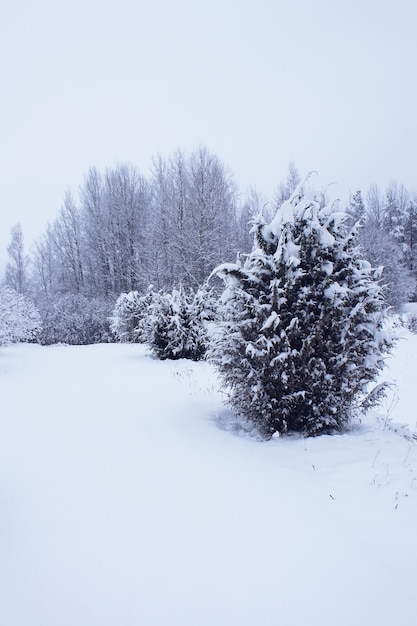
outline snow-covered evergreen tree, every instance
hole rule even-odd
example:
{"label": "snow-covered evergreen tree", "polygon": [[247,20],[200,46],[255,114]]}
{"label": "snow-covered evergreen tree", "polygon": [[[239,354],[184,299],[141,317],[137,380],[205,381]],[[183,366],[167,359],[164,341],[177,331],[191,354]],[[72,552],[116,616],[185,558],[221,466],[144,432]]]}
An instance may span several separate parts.
{"label": "snow-covered evergreen tree", "polygon": [[41,321],[39,313],[35,306],[24,296],[8,286],[4,286],[0,288],[0,345],[18,342],[30,342],[36,340],[41,329]]}
{"label": "snow-covered evergreen tree", "polygon": [[[349,231],[345,222],[346,214],[337,212],[333,205],[327,205],[322,194],[317,191],[310,178],[298,185],[290,199],[284,202],[269,226],[259,215],[254,226],[255,245],[251,254],[236,263],[219,266],[214,273],[223,279],[226,287],[221,297],[221,319],[210,350],[210,355],[217,367],[229,394],[229,402],[238,414],[253,423],[266,439],[277,433],[296,431],[311,436],[345,429],[367,394],[368,383],[375,380],[384,362],[384,355],[392,345],[391,337],[383,330],[384,312],[383,296],[376,272],[361,257],[355,241],[355,229]],[[377,398],[368,396],[369,404]]]}
{"label": "snow-covered evergreen tree", "polygon": [[365,221],[366,212],[365,205],[363,200],[361,191],[357,190],[354,194],[351,194],[349,204],[346,209],[347,213],[351,216],[354,222]]}
{"label": "snow-covered evergreen tree", "polygon": [[373,266],[383,266],[384,270],[381,282],[384,290],[386,304],[398,311],[407,302],[412,299],[416,291],[416,278],[411,262],[413,236],[409,229],[410,224],[407,210],[410,206],[409,195],[404,186],[392,181],[383,195],[375,184],[371,186],[367,195],[367,202],[365,214],[362,220],[363,226],[360,230],[358,240],[364,254]]}
{"label": "snow-covered evergreen tree", "polygon": [[122,293],[117,300],[111,317],[109,318],[111,331],[118,341],[123,342],[141,343],[145,341],[148,333],[144,327],[145,319],[147,316],[147,311],[153,300],[154,295],[152,286],[150,286],[145,294],[141,295],[136,291],[132,291],[128,293]]}
{"label": "snow-covered evergreen tree", "polygon": [[208,296],[207,292],[203,297],[203,291],[199,290],[195,294],[191,291],[187,292],[181,286],[169,292],[154,292],[148,315],[144,317],[142,322],[143,334],[147,342],[156,356],[161,359],[176,359],[185,358],[197,361],[204,358],[207,345],[207,333],[205,325],[206,318],[211,313],[206,313],[209,309],[206,303]]}
{"label": "snow-covered evergreen tree", "polygon": [[208,328],[213,321],[215,316],[216,304],[212,290],[205,284],[194,293],[191,289],[188,294],[187,315],[190,321],[188,325],[188,335],[186,344],[186,348],[193,360],[200,360],[205,358],[208,345]]}
{"label": "snow-covered evergreen tree", "polygon": [[404,185],[399,184],[393,179],[386,189],[382,209],[382,225],[384,230],[388,233],[401,245],[404,243],[404,224],[406,217],[406,210],[409,200],[409,195]]}

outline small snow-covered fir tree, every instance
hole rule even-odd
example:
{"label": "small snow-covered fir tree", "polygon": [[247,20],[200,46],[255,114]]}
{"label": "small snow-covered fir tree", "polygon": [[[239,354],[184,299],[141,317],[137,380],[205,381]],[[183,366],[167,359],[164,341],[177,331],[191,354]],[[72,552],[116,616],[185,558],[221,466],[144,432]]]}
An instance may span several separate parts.
{"label": "small snow-covered fir tree", "polygon": [[199,290],[195,293],[191,290],[187,292],[181,286],[169,292],[154,292],[148,311],[148,315],[144,317],[141,324],[146,341],[150,346],[154,354],[161,359],[176,359],[185,358],[197,361],[205,357],[207,345],[207,333],[205,323],[210,314],[210,293],[206,290]]}
{"label": "small snow-covered fir tree", "polygon": [[[221,297],[221,321],[213,339],[210,355],[217,367],[228,391],[230,404],[238,414],[253,423],[266,439],[277,433],[295,431],[310,435],[340,431],[347,427],[353,414],[367,395],[368,384],[375,380],[384,363],[384,355],[392,345],[391,337],[383,330],[384,312],[383,296],[376,273],[361,257],[357,246],[355,229],[348,231],[344,214],[337,211],[333,205],[326,205],[323,195],[315,189],[310,178],[299,184],[289,199],[284,202],[269,225],[259,215],[254,222],[255,245],[251,254],[236,263],[219,266],[214,272],[223,279],[226,287]],[[368,405],[377,400],[375,394],[368,397]]]}
{"label": "small snow-covered fir tree", "polygon": [[137,315],[137,303],[140,297],[138,291],[132,291],[128,293],[122,293],[117,300],[111,316],[109,319],[111,331],[118,342],[133,342],[134,340],[133,333],[140,319]]}
{"label": "small snow-covered fir tree", "polygon": [[132,291],[128,293],[122,293],[117,300],[111,317],[109,318],[111,331],[117,340],[121,342],[141,343],[146,341],[148,333],[144,325],[144,321],[147,316],[147,311],[153,300],[154,296],[153,286],[151,284],[148,288],[145,294],[141,295],[136,291]]}
{"label": "small snow-covered fir tree", "polygon": [[360,221],[361,223],[365,221],[366,213],[365,205],[363,200],[361,191],[357,190],[354,194],[351,194],[350,201],[349,205],[347,206],[346,211],[351,217],[355,223]]}

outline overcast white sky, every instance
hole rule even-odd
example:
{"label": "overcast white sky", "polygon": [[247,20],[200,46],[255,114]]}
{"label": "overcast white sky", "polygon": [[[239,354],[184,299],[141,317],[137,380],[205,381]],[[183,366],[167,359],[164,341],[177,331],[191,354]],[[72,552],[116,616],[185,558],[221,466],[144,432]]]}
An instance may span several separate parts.
{"label": "overcast white sky", "polygon": [[0,270],[4,264],[11,226],[20,220],[28,245],[56,215],[67,187],[76,192],[91,164],[103,168],[125,161],[133,163],[147,176],[154,155],[167,156],[179,147],[188,152],[203,143],[230,167],[243,194],[251,184],[269,197],[286,174],[288,162],[293,159],[303,175],[313,169],[318,171],[323,185],[337,180],[343,198],[358,187],[364,191],[374,182],[383,186],[394,177],[411,188],[417,187],[417,4],[416,0],[108,0],[0,0]]}

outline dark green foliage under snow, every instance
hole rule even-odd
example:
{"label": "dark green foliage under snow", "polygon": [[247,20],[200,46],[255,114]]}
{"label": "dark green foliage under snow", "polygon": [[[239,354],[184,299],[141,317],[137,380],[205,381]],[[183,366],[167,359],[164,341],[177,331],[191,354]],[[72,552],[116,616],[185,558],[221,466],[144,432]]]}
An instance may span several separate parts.
{"label": "dark green foliage under snow", "polygon": [[136,291],[132,291],[128,293],[122,293],[117,300],[111,317],[109,318],[111,331],[117,341],[127,343],[141,343],[146,341],[147,332],[144,326],[145,319],[148,315],[149,308],[153,301],[155,293],[151,285],[143,296]]}
{"label": "dark green foliage under snow", "polygon": [[238,414],[253,423],[267,439],[275,433],[295,431],[310,435],[344,430],[366,396],[368,384],[376,379],[393,341],[383,329],[384,309],[383,295],[374,270],[361,257],[356,244],[356,233],[347,229],[344,215],[325,205],[323,196],[307,181],[298,186],[288,201],[284,202],[269,226],[259,215],[254,226],[256,244],[251,254],[234,264],[224,264],[214,271],[224,280],[226,288],[221,297],[221,319],[210,353],[229,391],[229,402]]}
{"label": "dark green foliage under snow", "polygon": [[202,291],[195,293],[191,291],[186,292],[182,286],[169,292],[163,292],[155,293],[148,316],[144,322],[148,330],[147,342],[156,356],[161,359],[176,359],[185,358],[197,361],[205,357],[207,345],[207,332],[204,324],[205,312],[205,298],[201,296]]}
{"label": "dark green foliage under snow", "polygon": [[206,323],[214,317],[212,293],[204,287],[195,292],[179,287],[169,292],[155,291],[150,287],[145,295],[141,296],[136,292],[121,295],[117,302],[111,318],[111,324],[112,332],[119,341],[138,342],[147,343],[156,357],[163,359],[175,359],[186,358],[196,361],[204,359],[208,341]]}

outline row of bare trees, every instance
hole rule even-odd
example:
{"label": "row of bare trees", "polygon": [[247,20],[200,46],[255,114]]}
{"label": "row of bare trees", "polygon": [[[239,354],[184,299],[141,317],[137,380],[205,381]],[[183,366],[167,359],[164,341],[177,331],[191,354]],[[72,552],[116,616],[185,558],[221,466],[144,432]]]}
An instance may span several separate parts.
{"label": "row of bare trees", "polygon": [[220,160],[204,148],[200,148],[188,158],[181,151],[167,159],[159,158],[155,161],[151,180],[146,180],[133,165],[124,164],[103,173],[94,168],[89,169],[76,201],[70,192],[66,193],[63,204],[54,222],[36,245],[33,260],[33,275],[37,289],[46,296],[62,293],[81,293],[88,296],[108,296],[135,289],[142,291],[151,283],[160,288],[170,287],[177,282],[194,288],[203,281],[209,272],[218,262],[236,253],[236,222],[237,192],[235,184]]}
{"label": "row of bare trees", "polygon": [[[252,189],[242,202],[232,175],[217,156],[203,146],[188,155],[178,151],[166,159],[160,156],[154,159],[151,175],[145,178],[131,163],[100,171],[93,167],[87,173],[76,195],[69,191],[65,193],[62,205],[54,221],[35,245],[30,258],[25,254],[21,226],[16,224],[12,232],[5,283],[20,293],[29,293],[36,302],[53,300],[68,295],[107,299],[112,302],[123,292],[137,291],[143,294],[151,283],[157,289],[168,290],[177,285],[195,289],[204,282],[213,268],[223,261],[234,261],[238,252],[250,253],[253,242],[249,221],[262,210],[272,214],[291,193],[301,179],[296,166],[290,163],[286,179],[278,185],[274,200],[269,203]],[[375,266],[384,265],[384,277],[389,303],[398,308],[403,302],[416,297],[417,260],[417,195],[394,181],[383,191],[373,184],[364,198],[359,190],[352,195],[347,210],[354,218],[361,221],[360,238],[364,256]]]}

